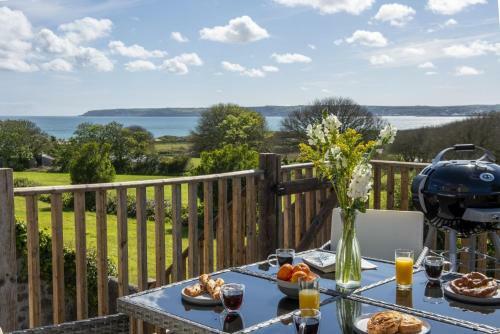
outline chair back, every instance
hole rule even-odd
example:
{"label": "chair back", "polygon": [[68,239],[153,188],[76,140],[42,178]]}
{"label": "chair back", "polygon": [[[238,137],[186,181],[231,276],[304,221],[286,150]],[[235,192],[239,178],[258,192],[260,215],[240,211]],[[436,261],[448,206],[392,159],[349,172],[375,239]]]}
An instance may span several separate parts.
{"label": "chair back", "polygon": [[[373,210],[367,210],[366,213],[358,213],[356,227],[357,236],[360,246],[362,256],[364,256],[394,261],[394,249],[413,249],[415,258],[419,256],[424,246],[424,217],[422,213],[418,211]],[[338,243],[342,235],[342,226],[340,214],[340,208],[335,208],[332,215],[331,249],[335,251]]]}

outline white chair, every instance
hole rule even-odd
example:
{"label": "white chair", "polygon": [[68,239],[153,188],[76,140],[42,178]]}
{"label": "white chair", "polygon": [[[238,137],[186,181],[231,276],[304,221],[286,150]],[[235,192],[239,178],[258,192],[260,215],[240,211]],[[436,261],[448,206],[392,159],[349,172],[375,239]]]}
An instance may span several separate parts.
{"label": "white chair", "polygon": [[[423,250],[424,246],[424,217],[422,213],[417,211],[372,210],[367,210],[366,213],[358,213],[356,225],[357,236],[360,246],[362,256],[382,259],[394,261],[394,249],[412,249],[414,252],[415,260]],[[335,208],[332,215],[331,249],[336,250],[337,245],[342,235],[342,230],[340,214],[340,209]]]}

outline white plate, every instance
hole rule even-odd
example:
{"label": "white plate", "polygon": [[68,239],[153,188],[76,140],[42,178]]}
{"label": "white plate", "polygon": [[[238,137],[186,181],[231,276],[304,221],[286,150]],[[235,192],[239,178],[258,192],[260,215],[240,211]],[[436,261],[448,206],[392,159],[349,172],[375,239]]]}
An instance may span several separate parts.
{"label": "white plate", "polygon": [[452,290],[450,286],[450,282],[447,282],[444,287],[444,292],[445,296],[449,297],[456,300],[466,303],[470,303],[480,305],[500,305],[500,290],[497,289],[497,293],[495,296],[488,298],[484,298],[469,296],[458,294]]}
{"label": "white plate", "polygon": [[290,298],[297,299],[298,299],[299,291],[299,283],[294,283],[277,279],[277,285],[280,291]]}
{"label": "white plate", "polygon": [[198,305],[209,306],[213,306],[222,304],[221,300],[218,300],[212,299],[210,295],[206,293],[196,297],[188,296],[190,295],[185,294],[185,287],[181,292],[182,299],[187,302]]}
{"label": "white plate", "polygon": [[[363,334],[367,334],[367,326],[369,319],[376,313],[372,313],[370,314],[364,314],[358,317],[354,320],[354,328],[357,333]],[[419,318],[423,323],[422,330],[418,333],[416,334],[425,334],[430,332],[431,328],[430,324],[426,321],[423,319]]]}

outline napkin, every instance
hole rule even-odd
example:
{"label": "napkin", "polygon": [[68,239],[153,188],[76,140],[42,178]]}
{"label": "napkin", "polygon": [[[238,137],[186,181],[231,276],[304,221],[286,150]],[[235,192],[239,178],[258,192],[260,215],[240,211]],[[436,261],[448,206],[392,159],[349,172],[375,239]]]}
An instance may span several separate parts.
{"label": "napkin", "polygon": [[[318,270],[326,273],[335,271],[335,267],[336,255],[332,253],[320,251],[315,251],[302,256],[303,261],[310,266]],[[362,258],[361,265],[362,270],[372,270],[377,268],[376,265]]]}

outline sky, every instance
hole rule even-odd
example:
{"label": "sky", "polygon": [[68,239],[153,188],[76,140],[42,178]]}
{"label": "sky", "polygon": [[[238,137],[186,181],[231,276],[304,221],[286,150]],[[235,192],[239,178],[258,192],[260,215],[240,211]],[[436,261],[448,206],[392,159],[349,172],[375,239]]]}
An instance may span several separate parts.
{"label": "sky", "polygon": [[495,0],[149,0],[0,0],[0,115],[77,115],[93,109],[156,107],[203,107],[222,102],[238,103],[245,106],[303,104],[329,96],[347,96],[364,105],[448,105],[500,103],[500,4]]}

